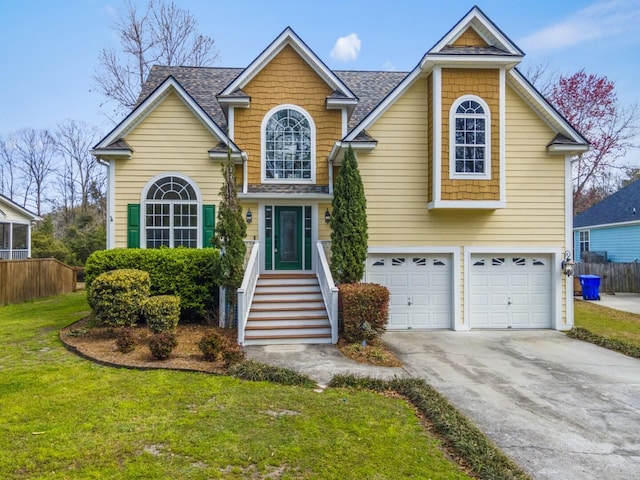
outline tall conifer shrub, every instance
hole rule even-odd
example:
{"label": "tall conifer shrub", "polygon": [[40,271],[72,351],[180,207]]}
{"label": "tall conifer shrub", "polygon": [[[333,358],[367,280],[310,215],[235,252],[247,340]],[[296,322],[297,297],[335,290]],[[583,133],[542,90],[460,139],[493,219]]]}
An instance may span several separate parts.
{"label": "tall conifer shrub", "polygon": [[242,208],[238,200],[235,170],[235,165],[232,160],[230,150],[228,156],[222,167],[224,182],[220,192],[221,199],[219,204],[215,236],[212,240],[213,245],[221,250],[222,286],[226,287],[226,302],[233,306],[236,302],[236,293],[242,282],[244,271],[244,262],[246,247],[244,240],[246,236],[246,225],[242,213]]}
{"label": "tall conifer shrub", "polygon": [[333,210],[330,223],[332,229],[331,238],[331,250],[332,254],[331,263],[331,269],[335,280],[339,283],[354,283],[362,280],[367,253],[368,231],[366,213],[366,200],[362,181],[355,156],[351,147],[349,146],[338,174],[334,189],[334,196],[332,204]]}

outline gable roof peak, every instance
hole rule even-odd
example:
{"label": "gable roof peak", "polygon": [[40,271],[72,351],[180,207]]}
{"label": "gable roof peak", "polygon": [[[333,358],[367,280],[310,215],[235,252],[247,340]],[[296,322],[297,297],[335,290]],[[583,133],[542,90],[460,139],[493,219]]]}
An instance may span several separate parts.
{"label": "gable roof peak", "polygon": [[220,94],[219,97],[224,97],[232,94],[235,90],[244,88],[267,64],[287,46],[292,47],[301,58],[322,78],[325,83],[331,87],[333,91],[338,91],[346,98],[357,100],[355,95],[342,81],[309,47],[295,32],[289,25],[229,84],[228,84]]}
{"label": "gable roof peak", "polygon": [[[428,51],[425,57],[435,54],[452,53],[451,48],[458,38],[471,28],[485,41],[488,47],[497,50],[494,54],[499,52],[505,55],[519,57],[523,57],[524,53],[507,35],[503,33],[497,25],[490,20],[478,6],[474,6]],[[483,48],[477,53],[488,53]]]}

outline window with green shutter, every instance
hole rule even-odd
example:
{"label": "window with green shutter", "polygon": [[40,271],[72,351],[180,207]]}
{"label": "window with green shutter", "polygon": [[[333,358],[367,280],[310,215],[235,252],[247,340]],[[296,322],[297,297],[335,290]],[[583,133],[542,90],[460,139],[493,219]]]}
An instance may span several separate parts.
{"label": "window with green shutter", "polygon": [[211,241],[215,233],[215,205],[203,205],[203,233],[202,237],[203,241],[202,246],[204,248],[208,248],[212,247]]}
{"label": "window with green shutter", "polygon": [[140,204],[127,204],[127,248],[140,248]]}

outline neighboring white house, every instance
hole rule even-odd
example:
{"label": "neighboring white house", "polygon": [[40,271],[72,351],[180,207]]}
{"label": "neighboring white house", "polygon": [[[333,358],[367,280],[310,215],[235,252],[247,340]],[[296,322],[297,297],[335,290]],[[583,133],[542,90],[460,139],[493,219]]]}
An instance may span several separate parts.
{"label": "neighboring white house", "polygon": [[0,196],[0,259],[8,260],[15,259],[23,259],[31,257],[31,228],[32,222],[41,220],[41,217],[27,210],[1,194]]}

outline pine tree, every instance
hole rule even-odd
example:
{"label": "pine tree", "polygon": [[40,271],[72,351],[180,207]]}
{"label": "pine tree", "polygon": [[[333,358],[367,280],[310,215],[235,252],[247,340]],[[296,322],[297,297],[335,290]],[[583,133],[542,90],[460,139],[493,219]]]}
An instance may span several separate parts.
{"label": "pine tree", "polygon": [[212,240],[213,245],[221,250],[222,286],[226,288],[226,302],[233,306],[236,302],[236,293],[242,282],[244,271],[244,260],[246,252],[246,246],[244,242],[246,235],[246,224],[243,218],[241,206],[238,199],[235,171],[235,165],[232,160],[230,150],[228,157],[222,168],[224,183],[220,192],[221,200],[219,204],[215,236]]}
{"label": "pine tree", "polygon": [[336,180],[332,205],[333,209],[330,225],[332,229],[331,238],[331,249],[332,253],[331,264],[332,273],[336,281],[340,283],[354,283],[362,280],[367,253],[368,231],[366,213],[366,200],[362,181],[355,156],[351,147],[349,146]]}

